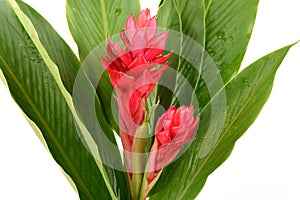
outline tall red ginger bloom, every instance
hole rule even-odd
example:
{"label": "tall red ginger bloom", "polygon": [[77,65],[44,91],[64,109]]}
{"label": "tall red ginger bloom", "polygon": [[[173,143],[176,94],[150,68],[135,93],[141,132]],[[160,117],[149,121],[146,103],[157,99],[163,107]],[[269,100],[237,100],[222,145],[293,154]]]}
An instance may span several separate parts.
{"label": "tall red ginger bloom", "polygon": [[[109,39],[107,47],[107,56],[100,59],[104,67],[110,74],[110,81],[117,92],[117,96],[119,111],[119,118],[120,134],[124,149],[130,152],[133,143],[134,135],[138,127],[143,122],[146,109],[146,100],[166,68],[168,67],[168,63],[165,63],[167,59],[171,56],[171,53],[162,56],[168,36],[168,32],[157,35],[157,23],[155,17],[150,17],[150,10],[145,8],[138,16],[136,21],[131,13],[126,22],[126,31],[122,31],[120,34],[121,39],[127,49],[122,49],[119,43],[112,43]],[[158,65],[163,65],[156,69],[152,69]]]}
{"label": "tall red ginger bloom", "polygon": [[182,106],[177,109],[173,106],[172,106],[158,119],[155,130],[155,139],[153,144],[151,150],[148,163],[148,185],[154,180],[156,176],[161,170],[161,169],[174,160],[178,153],[182,149],[183,145],[194,140],[193,135],[197,127],[199,122],[199,118],[194,118],[194,110],[193,106]]}

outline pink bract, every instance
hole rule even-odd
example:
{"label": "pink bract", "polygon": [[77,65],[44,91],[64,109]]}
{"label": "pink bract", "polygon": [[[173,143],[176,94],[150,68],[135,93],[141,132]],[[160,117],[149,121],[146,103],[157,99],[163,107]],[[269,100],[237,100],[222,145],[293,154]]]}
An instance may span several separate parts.
{"label": "pink bract", "polygon": [[151,182],[155,177],[158,172],[164,167],[174,160],[178,153],[182,149],[183,145],[194,140],[193,135],[198,125],[199,121],[198,117],[194,118],[194,110],[193,106],[182,106],[177,109],[173,106],[172,106],[158,119],[155,130],[155,140],[153,145],[151,149],[149,160],[149,167],[148,182]]}

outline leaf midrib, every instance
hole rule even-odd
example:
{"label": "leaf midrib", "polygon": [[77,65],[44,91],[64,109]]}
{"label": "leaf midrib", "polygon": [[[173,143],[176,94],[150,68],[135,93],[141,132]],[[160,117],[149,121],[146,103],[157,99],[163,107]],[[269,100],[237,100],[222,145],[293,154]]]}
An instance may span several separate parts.
{"label": "leaf midrib", "polygon": [[[196,82],[194,90],[195,93],[201,80],[201,75],[204,62],[204,56],[206,49],[206,18],[210,8],[212,1],[212,0],[209,1],[207,8],[205,6],[205,0],[202,0],[204,8],[205,9],[204,12],[203,22],[204,26],[203,28],[204,28],[203,42],[202,47],[203,45],[201,55],[201,62],[199,68],[199,75]],[[194,97],[194,95],[192,95],[191,103],[193,103]],[[197,116],[200,116],[200,112],[199,115]]]}
{"label": "leaf midrib", "polygon": [[101,10],[103,12],[101,12],[103,20],[103,24],[105,33],[109,35],[108,36],[110,35],[108,25],[107,15],[106,11],[106,7],[104,1],[105,0],[100,0]]}

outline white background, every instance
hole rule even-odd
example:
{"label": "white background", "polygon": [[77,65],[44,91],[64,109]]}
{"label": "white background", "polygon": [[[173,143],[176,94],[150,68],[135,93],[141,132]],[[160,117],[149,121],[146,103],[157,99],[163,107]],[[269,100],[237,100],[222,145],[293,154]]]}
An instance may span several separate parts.
{"label": "white background", "polygon": [[[232,154],[228,160],[209,177],[205,187],[196,199],[207,200],[251,200],[255,199],[260,200],[272,199],[277,200],[300,200],[300,130],[299,126],[300,100],[300,43],[292,48],[278,71],[273,90],[269,100],[257,120],[242,138],[238,141]],[[37,138],[35,134],[10,96],[4,85],[0,80],[0,200],[18,200],[22,199],[39,200],[78,200],[78,197],[56,164]],[[243,65],[246,66],[263,55],[290,43],[300,40],[300,0],[261,0],[259,7],[257,19],[254,30]],[[61,0],[25,0],[50,21],[54,27],[76,52],[76,46],[69,33],[65,16],[65,3]],[[157,1],[143,0],[143,7],[151,7],[155,12]]]}

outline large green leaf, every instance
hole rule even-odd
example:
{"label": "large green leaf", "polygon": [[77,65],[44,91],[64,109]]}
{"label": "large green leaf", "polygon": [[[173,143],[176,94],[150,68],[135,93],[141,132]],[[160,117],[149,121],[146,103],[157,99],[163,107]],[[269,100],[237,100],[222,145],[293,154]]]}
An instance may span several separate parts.
{"label": "large green leaf", "polygon": [[[73,93],[73,87],[75,79],[78,78],[78,73],[79,63],[77,59],[74,54],[69,55],[62,52],[56,47],[60,47],[61,44],[57,43],[50,38],[46,35],[53,34],[58,34],[52,29],[48,29],[42,25],[45,23],[38,23],[41,17],[37,18],[32,16],[30,12],[26,12],[26,6],[22,6],[24,7],[24,12],[28,15],[35,26],[40,38],[42,43],[46,50],[48,50],[50,56],[58,67],[62,80],[65,84],[67,90]],[[116,142],[112,131],[106,121],[103,115],[103,111],[99,105],[100,102],[96,101],[97,103],[93,109],[97,114],[97,118],[93,121],[89,120],[89,116],[80,116],[83,121],[89,132],[97,136],[94,139],[98,138],[99,141],[99,130],[92,128],[95,127],[99,127],[99,121],[105,134],[101,136],[108,137],[110,145],[116,146]],[[106,167],[107,174],[110,182],[114,189],[116,194],[121,195],[125,200],[129,195],[128,188],[126,182],[125,173],[121,172],[110,167]],[[122,161],[119,152],[112,152],[109,148],[105,149],[103,143],[100,142],[97,148],[101,157],[97,159],[103,159],[108,157],[111,159],[105,159],[106,163],[111,163],[112,161],[116,165],[121,166]],[[69,52],[71,52],[68,46],[61,40],[64,48],[67,48]],[[85,91],[87,88],[91,88],[91,86],[86,86]],[[66,59],[70,62],[65,62]],[[117,168],[121,170],[121,167]],[[94,124],[90,123],[93,122]]]}
{"label": "large green leaf", "polygon": [[[205,24],[206,29],[205,36],[205,49],[212,58],[218,69],[224,83],[225,84],[239,71],[253,28],[256,16],[259,0],[236,0],[222,1],[206,0],[207,10]],[[200,105],[200,109],[207,104],[210,99],[212,94],[209,94],[206,87],[203,87],[206,81],[201,77],[195,88],[198,99]],[[206,61],[204,60],[202,69],[204,69]]]}
{"label": "large green leaf", "polygon": [[[221,76],[224,83],[228,82],[232,76],[238,72],[250,38],[256,15],[258,0],[221,0],[217,1],[209,0],[175,0],[165,1],[163,0],[158,11],[158,18],[159,26],[165,28],[180,32],[181,37],[179,57],[175,54],[171,60],[171,66],[177,70],[188,82],[195,90],[198,96],[201,100],[200,104],[200,108],[206,104],[210,98],[208,91],[202,91],[206,89],[199,86],[204,85],[203,80],[199,73],[205,67],[204,50],[211,56],[220,71]],[[175,89],[175,96],[186,89],[186,85],[183,80],[177,77]],[[164,103],[169,100],[172,96],[164,90],[157,92]],[[193,52],[191,45],[192,42],[196,42],[203,47],[199,52]],[[188,56],[192,59],[197,59],[196,65],[193,65],[184,58],[180,57],[184,54],[187,55],[187,53],[193,54]],[[185,37],[190,37],[193,41],[187,41]],[[174,43],[174,40],[170,40],[169,43]]]}
{"label": "large green leaf", "polygon": [[[170,102],[170,98],[173,99],[172,104],[177,105],[191,103],[202,111],[201,118],[200,128],[198,134],[215,129],[216,134],[221,131],[225,115],[225,107],[226,93],[222,89],[225,84],[238,72],[250,38],[256,15],[258,0],[239,0],[219,1],[207,0],[203,1],[199,0],[172,0],[170,1],[162,1],[158,13],[159,26],[176,31],[180,34],[180,42],[177,42],[180,49],[171,59],[171,65],[181,76],[177,75],[173,95],[166,92],[164,88],[158,90],[158,98],[165,102]],[[212,135],[206,136],[199,136],[200,141],[205,140],[203,145],[197,144],[201,151],[201,156],[205,156],[216,143],[219,135]],[[195,96],[185,92],[189,87],[193,88]],[[211,98],[218,94],[218,98],[210,105]],[[178,101],[178,96],[186,96],[184,101]],[[171,47],[175,39],[170,39],[169,42]],[[202,112],[203,108],[207,112]],[[160,190],[157,188],[154,192]]]}
{"label": "large green leaf", "polygon": [[[106,199],[111,198],[103,178],[93,157],[82,143],[76,129],[73,114],[68,103],[64,95],[68,92],[62,92],[61,88],[52,73],[45,58],[48,56],[57,65],[64,80],[64,85],[71,91],[77,69],[79,68],[79,63],[70,49],[43,18],[32,9],[23,3],[19,1],[18,2],[23,12],[27,14],[32,22],[37,28],[36,30],[30,29],[31,32],[37,31],[39,37],[33,37],[27,32],[29,26],[25,28],[18,18],[9,4],[7,0],[0,0],[0,20],[1,26],[6,28],[0,29],[0,65],[12,95],[15,100],[24,112],[28,118],[34,122],[41,131],[51,153],[56,161],[72,179],[75,183],[81,199],[97,199],[100,197]],[[40,52],[33,40],[37,41],[46,46],[45,49],[49,52]],[[118,187],[115,187],[116,194],[119,195]],[[15,4],[14,9],[18,10]]]}
{"label": "large green leaf", "polygon": [[[136,16],[140,10],[139,0],[88,0],[84,1],[78,0],[67,0],[67,17],[70,30],[77,44],[81,61],[83,61],[93,49],[97,47],[101,42],[105,42],[108,36],[112,36],[121,32],[125,27],[125,23],[131,12]],[[118,133],[118,126],[114,120],[110,106],[105,106],[110,104],[113,89],[108,78],[108,73],[104,73],[97,89],[98,96],[105,114],[106,119],[114,130]],[[91,77],[98,72],[91,71],[88,76]],[[94,78],[98,81],[98,77]]]}
{"label": "large green leaf", "polygon": [[[126,178],[125,177],[127,176],[124,171],[123,165],[119,150],[117,145],[115,139],[113,132],[109,125],[106,121],[101,105],[96,95],[95,89],[86,75],[84,66],[92,66],[83,64],[81,69],[78,73],[77,78],[75,82],[73,96],[72,96],[74,104],[76,110],[79,114],[82,121],[87,128],[89,132],[81,135],[85,138],[91,138],[85,141],[86,145],[89,149],[94,149],[91,151],[97,160],[101,161],[106,166],[107,176],[111,184],[119,198],[125,199],[129,199],[129,190]],[[96,60],[100,63],[99,59]],[[97,62],[92,62],[95,64]]]}
{"label": "large green leaf", "polygon": [[[205,145],[203,142],[203,138],[214,136],[214,130],[207,131],[207,126],[218,122],[210,122],[206,120],[210,118],[211,111],[208,104],[202,112],[203,118],[196,136],[197,140],[195,140],[186,153],[171,165],[164,169],[164,172],[160,178],[157,186],[150,199],[194,199],[203,187],[209,175],[228,158],[233,148],[235,143],[243,134],[255,120],[268,98],[270,94],[276,71],[287,53],[291,46],[287,46],[268,55],[260,59],[248,67],[231,80],[222,90],[226,93],[227,98],[226,109],[226,116],[224,126],[216,145],[211,150],[207,155],[203,156],[201,148]],[[213,98],[209,104],[212,104],[221,92]]]}
{"label": "large green leaf", "polygon": [[238,72],[246,50],[253,28],[256,16],[259,0],[223,0],[219,1],[213,0],[206,0],[207,8],[206,19],[205,24],[206,22],[205,48],[219,68],[224,82],[227,83],[230,78]]}
{"label": "large green leaf", "polygon": [[39,34],[39,38],[41,42],[47,51],[50,57],[53,61],[59,68],[62,80],[69,93],[72,93],[73,86],[76,75],[78,70],[80,66],[80,62],[76,56],[70,48],[49,24],[49,23],[44,20],[41,16],[30,7],[24,3],[20,2],[19,5],[22,10],[30,19],[35,27],[36,30]]}

